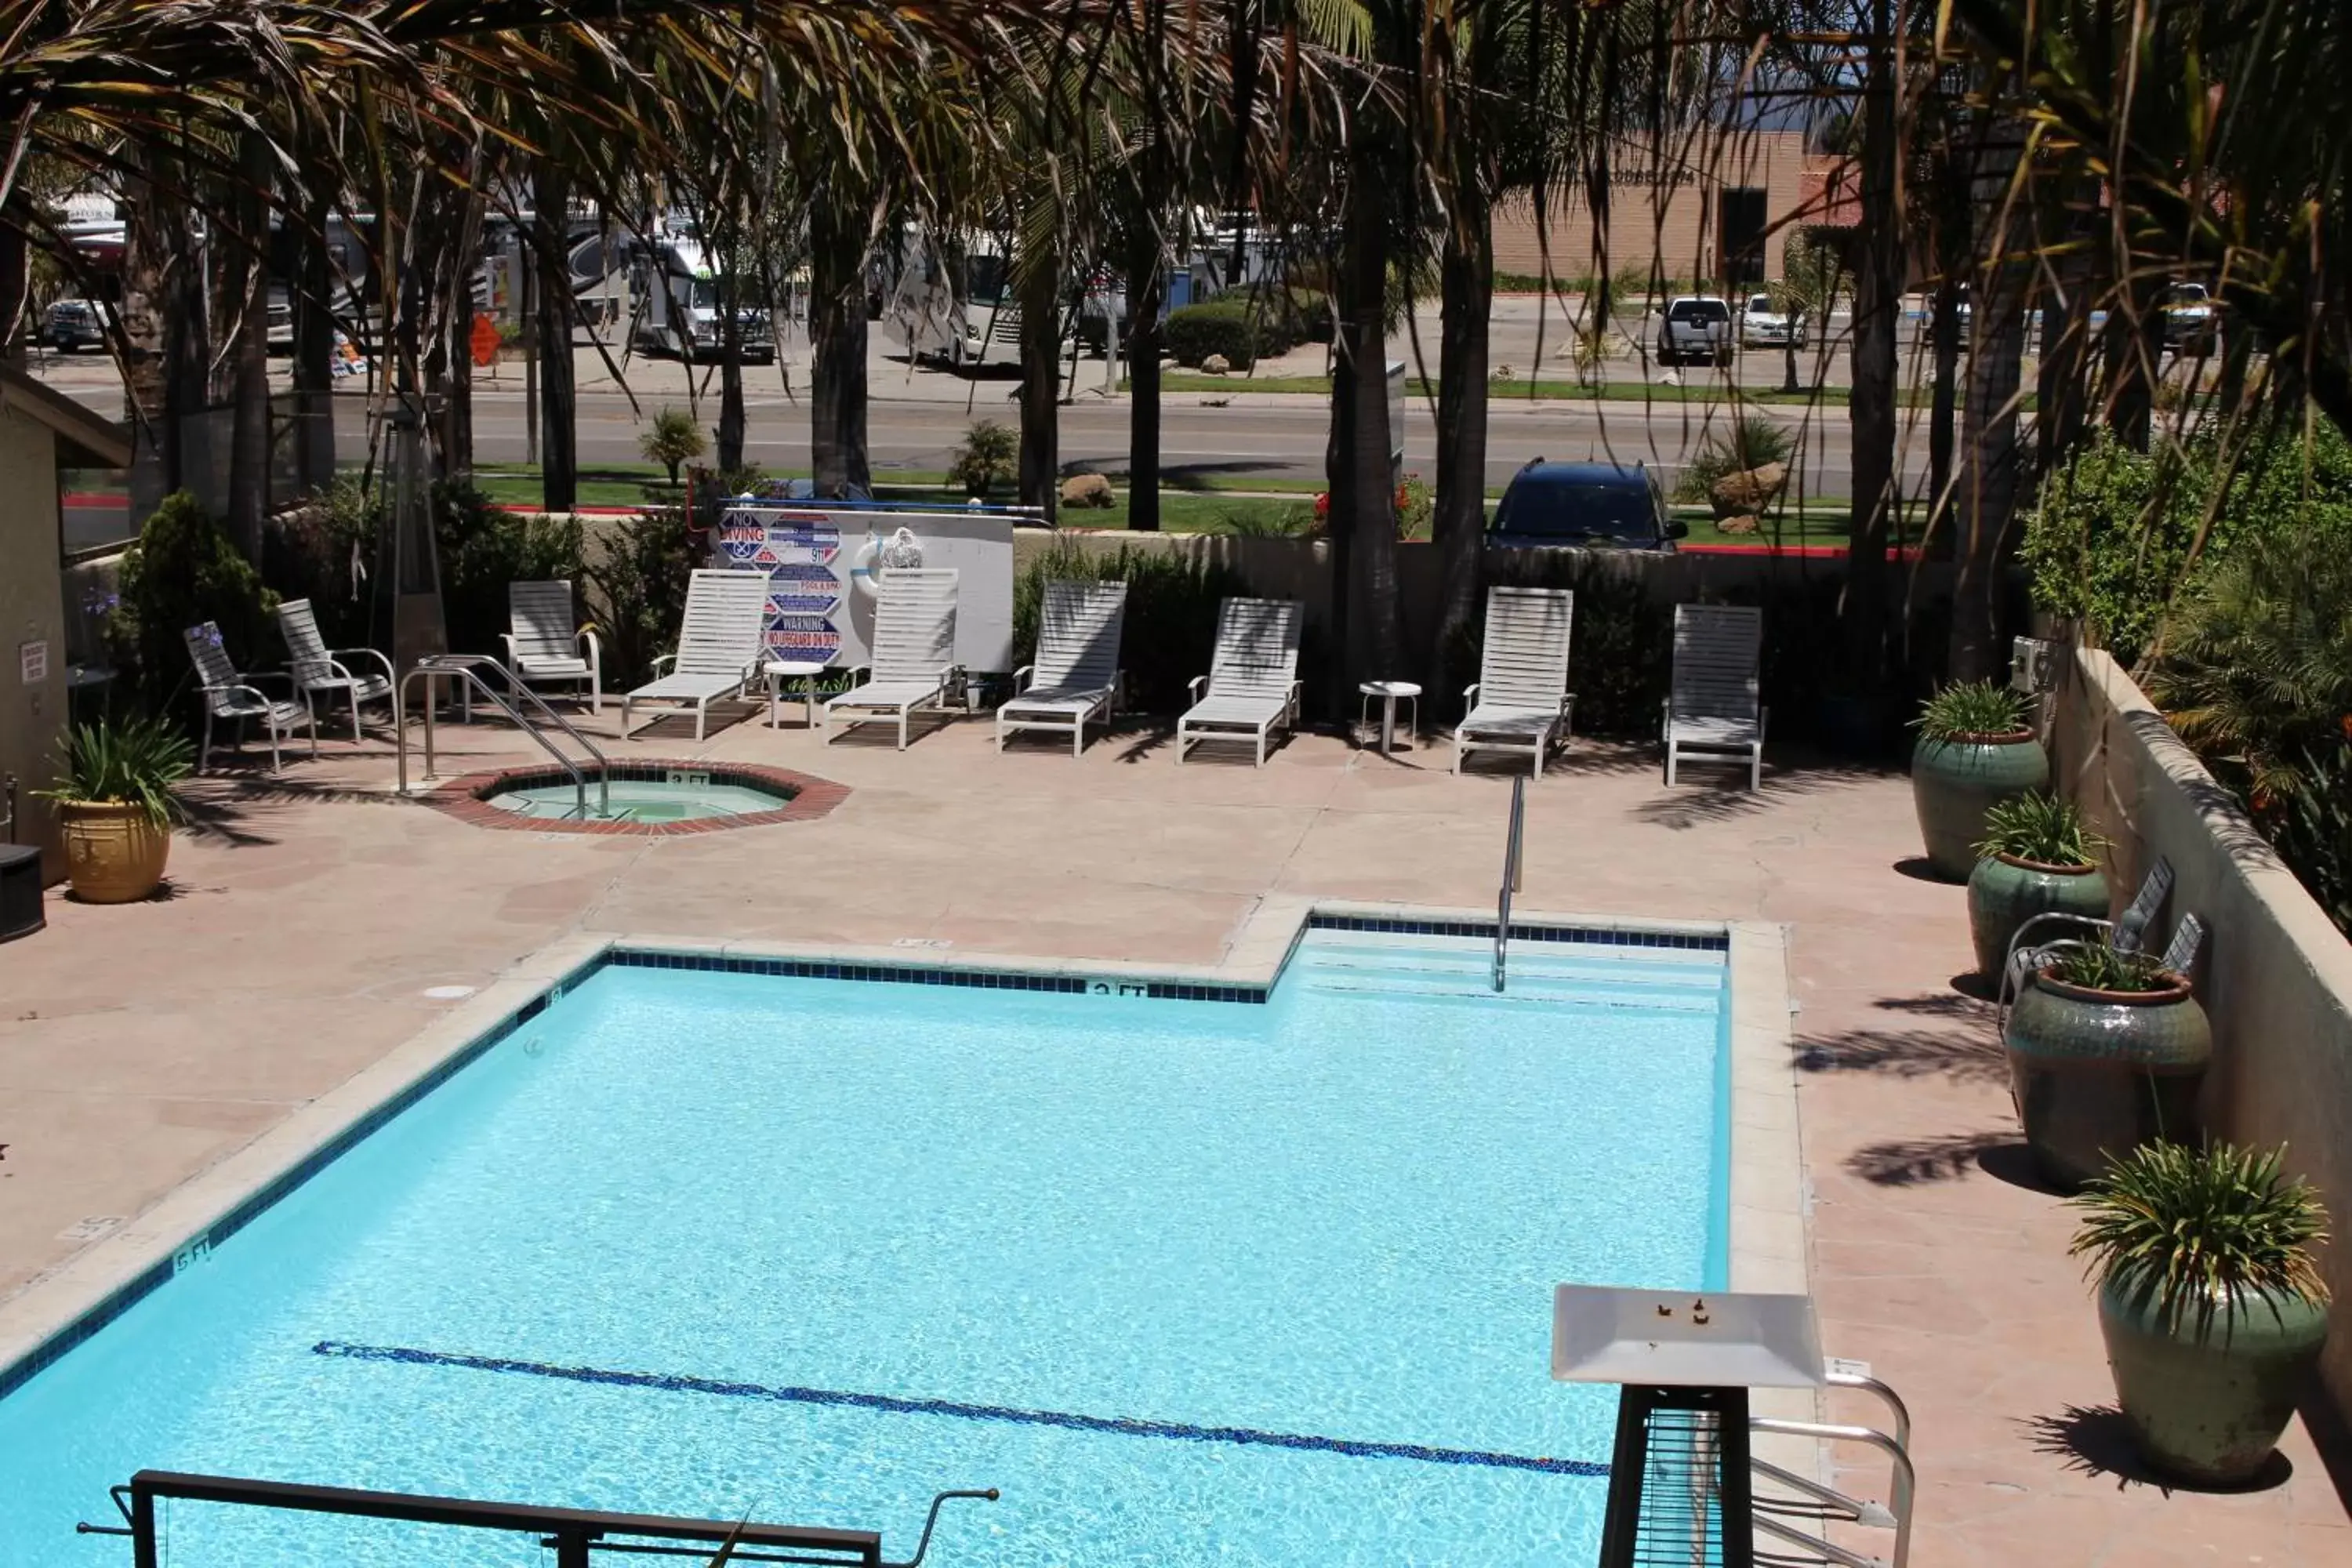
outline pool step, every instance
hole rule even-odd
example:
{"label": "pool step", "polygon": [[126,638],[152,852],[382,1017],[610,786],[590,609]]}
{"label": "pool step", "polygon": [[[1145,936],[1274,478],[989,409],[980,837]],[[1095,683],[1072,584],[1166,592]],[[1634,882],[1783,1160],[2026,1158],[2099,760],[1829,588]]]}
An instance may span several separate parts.
{"label": "pool step", "polygon": [[[1508,950],[1507,998],[1695,1011],[1712,1011],[1720,1005],[1724,969],[1720,953],[1702,951],[1601,948],[1595,944],[1522,942]],[[1291,966],[1299,982],[1316,990],[1421,995],[1492,995],[1492,943],[1477,938],[1412,936],[1350,932],[1335,941],[1318,936],[1299,947]]]}

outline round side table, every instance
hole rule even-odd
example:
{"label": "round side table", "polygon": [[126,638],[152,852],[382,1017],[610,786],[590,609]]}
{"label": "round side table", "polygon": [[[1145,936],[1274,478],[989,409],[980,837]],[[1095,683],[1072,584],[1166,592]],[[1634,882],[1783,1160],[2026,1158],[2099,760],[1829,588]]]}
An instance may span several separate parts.
{"label": "round side table", "polygon": [[1406,747],[1410,749],[1413,733],[1417,731],[1418,700],[1423,689],[1416,683],[1399,680],[1372,680],[1360,683],[1360,711],[1358,731],[1360,736],[1370,729],[1369,706],[1371,700],[1378,697],[1383,704],[1379,731],[1378,748],[1384,756],[1397,749],[1397,707],[1400,698],[1412,703],[1412,721],[1406,728]]}
{"label": "round side table", "polygon": [[762,668],[769,687],[770,709],[769,726],[778,728],[781,690],[787,680],[796,679],[802,681],[802,694],[804,704],[804,727],[813,729],[815,723],[816,678],[828,668],[824,662],[802,660],[769,660]]}

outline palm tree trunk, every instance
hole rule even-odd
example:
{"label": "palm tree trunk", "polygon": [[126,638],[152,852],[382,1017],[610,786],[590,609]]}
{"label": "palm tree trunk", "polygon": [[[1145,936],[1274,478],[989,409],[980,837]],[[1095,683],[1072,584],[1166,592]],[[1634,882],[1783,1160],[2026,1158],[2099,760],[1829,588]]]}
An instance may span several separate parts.
{"label": "palm tree trunk", "polygon": [[578,476],[575,381],[572,326],[574,310],[568,258],[568,217],[572,181],[569,173],[552,159],[541,158],[532,165],[534,248],[538,283],[538,340],[540,346],[540,428],[543,510],[567,514],[576,510]]}
{"label": "palm tree trunk", "polygon": [[1021,303],[1019,346],[1022,374],[1020,393],[1021,426],[1018,479],[1021,503],[1041,508],[1049,525],[1055,521],[1058,503],[1058,412],[1061,385],[1061,317],[1059,257],[1033,257],[1016,279]]}
{"label": "palm tree trunk", "polygon": [[[2017,409],[2024,341],[2024,302],[2031,278],[2028,266],[1997,260],[1978,268],[1966,396],[1967,452],[1954,513],[1958,563],[1947,668],[1948,679],[1969,681],[1992,678],[2008,665],[2000,625],[2000,585],[2005,559],[2012,551],[2021,465]],[[2007,127],[1998,129],[1979,155],[1979,209],[1990,214],[2003,211],[2003,184],[2022,151],[2021,136]],[[2005,258],[2021,250],[2025,226],[2011,209],[2005,232],[1995,232],[1988,254]]]}
{"label": "palm tree trunk", "polygon": [[1349,695],[1361,679],[1391,678],[1402,671],[1402,639],[1397,592],[1396,531],[1385,355],[1385,303],[1389,244],[1382,185],[1388,173],[1370,138],[1360,136],[1350,154],[1349,208],[1339,273],[1339,349],[1333,397],[1333,447],[1328,475],[1334,624],[1328,691],[1332,713],[1346,712]]}
{"label": "palm tree trunk", "polygon": [[1146,243],[1138,245],[1127,269],[1130,325],[1128,345],[1130,410],[1129,528],[1137,531],[1158,531],[1160,526],[1160,307],[1165,296],[1166,275],[1162,266],[1158,236],[1153,233]]}
{"label": "palm tree trunk", "polygon": [[325,237],[330,210],[327,200],[316,197],[305,205],[294,234],[294,276],[289,281],[289,304],[293,339],[291,374],[297,412],[296,462],[299,486],[306,490],[320,489],[333,480],[335,447],[331,401],[333,345],[332,269]]}
{"label": "palm tree trunk", "polygon": [[1959,289],[1958,278],[1948,271],[1938,283],[1933,303],[1930,326],[1933,363],[1928,452],[1930,471],[1928,490],[1931,510],[1927,533],[1932,548],[1948,548],[1949,539],[1942,531],[1950,512],[1948,493],[1951,479],[1955,437],[1956,407],[1958,398],[1959,324],[1958,313]]}
{"label": "palm tree trunk", "polygon": [[721,317],[719,331],[721,398],[717,434],[717,462],[721,474],[739,474],[743,470],[746,432],[741,325],[737,306],[737,280],[730,258],[740,247],[721,247],[731,262],[719,269],[716,292]]}
{"label": "palm tree trunk", "polygon": [[133,520],[143,521],[168,494],[191,485],[210,484],[210,448],[201,416],[208,404],[208,310],[192,216],[195,205],[181,184],[181,170],[165,137],[158,135],[134,153],[145,173],[126,182],[127,216],[121,321],[127,347],[126,401],[133,426],[133,465],[130,485]]}
{"label": "palm tree trunk", "polygon": [[25,312],[27,302],[28,270],[26,240],[23,228],[16,222],[0,223],[0,363],[20,368],[25,359]]}
{"label": "palm tree trunk", "polygon": [[870,493],[871,475],[867,432],[867,317],[866,286],[866,231],[860,215],[821,192],[811,211],[811,290],[808,309],[811,346],[811,446],[815,493],[824,498],[862,497]]}
{"label": "palm tree trunk", "polygon": [[1467,182],[1456,198],[1463,205],[1447,229],[1441,266],[1442,323],[1433,531],[1441,577],[1439,612],[1426,667],[1449,694],[1463,684],[1464,670],[1453,668],[1456,647],[1477,608],[1486,526],[1485,479],[1487,447],[1490,327],[1494,277],[1491,216],[1482,196]]}
{"label": "palm tree trunk", "polygon": [[267,353],[268,299],[267,241],[268,196],[273,174],[270,144],[260,132],[247,129],[239,138],[238,186],[231,205],[240,231],[225,248],[235,276],[236,335],[234,346],[233,422],[226,524],[229,534],[248,561],[258,564],[262,559],[264,528],[268,510],[270,411]]}
{"label": "palm tree trunk", "polygon": [[1892,0],[1874,0],[1863,108],[1863,159],[1850,401],[1852,500],[1844,610],[1849,693],[1862,703],[1861,723],[1875,729],[1874,704],[1885,691],[1887,631],[1886,548],[1899,498],[1895,469],[1896,322],[1902,280],[1901,235],[1895,205],[1896,122],[1891,50]]}

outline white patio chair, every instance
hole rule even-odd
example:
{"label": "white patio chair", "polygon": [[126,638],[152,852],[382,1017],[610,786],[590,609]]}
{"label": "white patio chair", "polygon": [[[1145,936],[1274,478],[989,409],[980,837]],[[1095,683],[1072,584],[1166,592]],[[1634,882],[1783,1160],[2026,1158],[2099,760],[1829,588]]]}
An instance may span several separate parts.
{"label": "white patio chair", "polygon": [[625,740],[633,704],[648,701],[694,710],[696,739],[705,738],[709,703],[741,693],[758,675],[765,656],[765,621],[771,578],[763,572],[698,568],[691,574],[677,650],[655,658],[656,679],[625,694],[620,731]]}
{"label": "white patio chair", "polygon": [[390,704],[395,673],[389,658],[374,647],[359,647],[331,650],[326,647],[310,602],[305,598],[281,602],[277,611],[282,635],[288,646],[293,682],[307,706],[322,694],[331,700],[339,693],[347,697],[351,706],[353,740],[361,739],[360,704],[382,700]]}
{"label": "white patio chair", "polygon": [[508,669],[517,685],[534,686],[542,682],[586,688],[592,713],[601,713],[601,644],[593,630],[577,626],[572,583],[562,580],[511,582],[509,588],[510,631],[502,635]]}
{"label": "white patio chair", "polygon": [[1684,604],[1676,606],[1672,683],[1664,713],[1664,781],[1670,786],[1677,783],[1679,761],[1685,755],[1710,760],[1747,761],[1752,791],[1760,788],[1760,756],[1768,713],[1760,702],[1759,682],[1762,612],[1757,607]]}
{"label": "white patio chair", "polygon": [[1568,742],[1574,698],[1567,689],[1574,595],[1570,590],[1497,586],[1489,589],[1479,681],[1465,689],[1466,714],[1456,729],[1454,771],[1459,773],[1467,754],[1475,749],[1531,756],[1533,775],[1539,777],[1548,753]]}
{"label": "white patio chair", "polygon": [[184,630],[184,637],[198,676],[205,710],[204,731],[197,773],[208,770],[215,720],[235,720],[237,724],[237,747],[242,748],[247,721],[258,720],[269,736],[272,773],[281,767],[279,738],[308,727],[312,757],[317,755],[317,718],[306,702],[271,698],[257,685],[263,680],[285,681],[291,692],[293,677],[282,671],[249,676],[237,671],[226,651],[218,626],[210,621]]}
{"label": "white patio chair", "polygon": [[1045,585],[1034,664],[1014,670],[1016,694],[997,710],[996,745],[1001,752],[1009,735],[1023,729],[1068,733],[1074,757],[1082,755],[1086,723],[1095,719],[1106,721],[1116,710],[1124,687],[1119,655],[1128,584],[1123,581],[1052,581]]}
{"label": "white patio chair", "polygon": [[[2088,940],[2103,938],[2119,952],[2141,952],[2175,881],[2175,873],[2167,858],[2159,855],[2151,864],[2131,902],[2112,921],[2060,911],[2048,911],[2030,917],[2012,931],[2002,970],[1998,1000],[2004,1013],[2031,977],[2068,948],[2084,946]],[[2032,933],[2056,926],[2087,932],[2086,936],[2033,939]],[[2202,922],[2185,915],[2180,927],[2185,933],[2192,924],[2201,939]],[[2196,945],[2192,942],[2187,956],[2193,963]]]}
{"label": "white patio chair", "polygon": [[1297,601],[1229,598],[1222,603],[1211,672],[1190,682],[1194,704],[1178,721],[1176,760],[1181,764],[1191,746],[1207,739],[1253,740],[1255,765],[1263,766],[1270,731],[1277,724],[1292,730],[1297,722],[1301,687],[1296,673],[1303,607]]}
{"label": "white patio chair", "polygon": [[[878,584],[874,630],[868,664],[853,668],[866,674],[866,682],[825,701],[822,711],[828,723],[836,714],[845,721],[842,732],[884,718],[896,719],[898,750],[908,747],[911,711],[943,699],[954,670],[955,627],[960,575],[957,568],[888,568]],[[828,729],[825,744],[836,738]]]}

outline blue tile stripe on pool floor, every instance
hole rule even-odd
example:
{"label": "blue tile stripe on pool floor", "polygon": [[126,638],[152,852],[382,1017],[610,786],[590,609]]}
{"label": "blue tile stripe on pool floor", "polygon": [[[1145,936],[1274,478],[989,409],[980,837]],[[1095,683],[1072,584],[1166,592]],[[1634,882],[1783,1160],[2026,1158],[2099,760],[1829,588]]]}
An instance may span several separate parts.
{"label": "blue tile stripe on pool floor", "polygon": [[1606,1463],[1412,1444],[1366,1441],[1233,1426],[1207,1426],[1189,1423],[1070,1413],[846,1391],[706,1379],[692,1376],[571,1366],[407,1347],[369,1345],[330,1341],[314,1345],[314,1354],[346,1359],[505,1373],[579,1383],[1013,1424],[1055,1426],[1087,1432],[1244,1446],[1266,1446],[1369,1458],[1527,1470],[1588,1478],[1606,1478]]}

